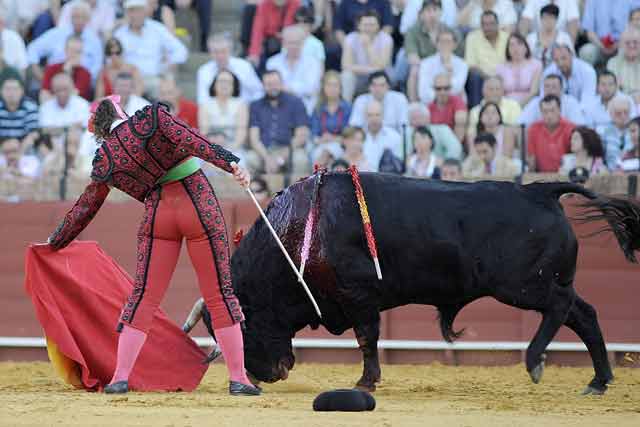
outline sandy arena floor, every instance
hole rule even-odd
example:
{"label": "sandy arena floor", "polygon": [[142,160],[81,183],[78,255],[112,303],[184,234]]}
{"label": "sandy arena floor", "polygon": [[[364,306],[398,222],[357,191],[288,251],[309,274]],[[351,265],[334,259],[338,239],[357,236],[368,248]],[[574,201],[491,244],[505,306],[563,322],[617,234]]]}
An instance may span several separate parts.
{"label": "sandy arena floor", "polygon": [[377,401],[376,411],[366,413],[314,413],[311,409],[313,399],[318,393],[331,389],[349,387],[358,377],[361,367],[354,365],[298,365],[286,382],[265,386],[265,394],[259,398],[229,397],[226,392],[226,371],[220,363],[211,367],[197,391],[193,393],[137,393],[116,397],[70,389],[59,380],[48,363],[0,363],[0,426],[130,426],[278,426],[291,425],[306,426],[524,426],[640,426],[640,369],[622,368],[615,369],[616,381],[604,397],[583,397],[578,394],[592,376],[591,368],[569,368],[547,367],[541,384],[535,385],[530,382],[523,366],[482,368],[476,367],[452,367],[436,364],[424,366],[383,366],[383,381],[374,395]]}

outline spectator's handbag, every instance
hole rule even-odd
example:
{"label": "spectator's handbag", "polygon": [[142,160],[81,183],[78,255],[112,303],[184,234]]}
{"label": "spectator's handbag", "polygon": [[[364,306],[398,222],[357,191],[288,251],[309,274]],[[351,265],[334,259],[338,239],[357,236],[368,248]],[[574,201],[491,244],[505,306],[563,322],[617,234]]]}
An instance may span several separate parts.
{"label": "spectator's handbag", "polygon": [[382,156],[380,160],[378,171],[380,172],[398,174],[402,174],[404,171],[403,163],[402,160],[395,156],[390,149],[385,149]]}

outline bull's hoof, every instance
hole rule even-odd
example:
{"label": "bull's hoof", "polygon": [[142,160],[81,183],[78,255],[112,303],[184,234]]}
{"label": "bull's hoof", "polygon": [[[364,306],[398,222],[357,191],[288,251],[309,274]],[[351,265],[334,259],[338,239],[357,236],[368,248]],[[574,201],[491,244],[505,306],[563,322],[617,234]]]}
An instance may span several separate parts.
{"label": "bull's hoof", "polygon": [[603,388],[595,387],[591,385],[589,385],[582,391],[581,395],[585,396],[590,395],[604,395],[606,391],[606,386]]}
{"label": "bull's hoof", "polygon": [[530,372],[529,370],[529,374],[533,383],[538,384],[540,381],[544,372],[545,362],[544,357]]}

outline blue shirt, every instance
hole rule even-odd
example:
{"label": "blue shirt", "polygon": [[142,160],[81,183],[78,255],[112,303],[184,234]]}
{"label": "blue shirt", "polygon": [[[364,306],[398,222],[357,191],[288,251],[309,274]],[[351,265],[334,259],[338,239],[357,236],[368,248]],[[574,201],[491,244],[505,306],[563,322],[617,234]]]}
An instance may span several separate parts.
{"label": "blue shirt", "polygon": [[[27,47],[27,55],[29,64],[38,64],[42,58],[46,58],[49,65],[50,64],[65,62],[65,47],[67,39],[74,34],[72,26],[63,26],[50,29],[34,40]],[[99,37],[92,29],[85,27],[80,36],[83,42],[82,65],[90,71],[94,81],[103,65],[103,47]]]}
{"label": "blue shirt", "polygon": [[596,129],[601,136],[605,152],[605,161],[608,168],[612,169],[616,168],[624,152],[625,152],[633,148],[633,145],[630,139],[628,130],[621,131],[614,124],[609,124]]}
{"label": "blue shirt", "polygon": [[562,79],[563,91],[566,94],[571,95],[583,103],[596,95],[597,78],[595,70],[590,64],[576,57],[573,57],[571,68],[571,73],[568,78],[561,72],[555,62],[551,63],[544,71],[540,83],[540,91],[543,92],[543,83],[546,76],[553,74],[559,75]]}
{"label": "blue shirt", "polygon": [[348,102],[341,100],[335,113],[333,114],[329,112],[326,105],[320,107],[315,109],[311,117],[311,129],[312,135],[319,137],[325,133],[329,133],[333,135],[339,135],[348,124],[351,113],[351,106]]}
{"label": "blue shirt", "polygon": [[365,3],[362,3],[357,0],[342,0],[336,10],[334,20],[334,28],[337,30],[342,30],[346,35],[356,29],[356,20],[359,15],[364,12],[373,9],[377,11],[381,18],[381,27],[388,26],[392,26],[393,22],[390,4],[389,0],[369,0]]}
{"label": "blue shirt", "polygon": [[38,106],[32,101],[27,98],[23,98],[20,103],[16,111],[12,112],[8,111],[5,105],[4,101],[0,100],[0,138],[16,138],[20,140],[30,133],[39,128],[39,123]]}
{"label": "blue shirt", "polygon": [[291,94],[282,92],[277,98],[278,102],[274,107],[266,97],[250,103],[250,127],[257,127],[260,131],[260,138],[263,144],[266,148],[278,146],[289,146],[295,129],[302,126],[309,126],[309,117],[307,116],[305,107],[301,99]]}
{"label": "blue shirt", "polygon": [[621,34],[625,29],[627,24],[629,12],[625,6],[629,0],[586,0],[582,20],[582,27],[587,31],[591,31],[597,34],[601,38],[610,35],[616,40],[619,40]]}

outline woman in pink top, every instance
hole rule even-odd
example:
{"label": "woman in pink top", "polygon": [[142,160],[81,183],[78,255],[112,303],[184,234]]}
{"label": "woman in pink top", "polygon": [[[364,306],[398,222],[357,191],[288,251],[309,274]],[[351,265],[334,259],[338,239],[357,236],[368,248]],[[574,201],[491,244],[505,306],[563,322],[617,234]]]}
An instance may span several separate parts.
{"label": "woman in pink top", "polygon": [[542,69],[542,64],[539,60],[532,58],[530,48],[525,38],[517,33],[510,34],[507,46],[506,55],[507,61],[496,68],[496,74],[502,78],[504,84],[505,96],[517,100],[523,107],[537,92],[538,86],[538,82]]}

